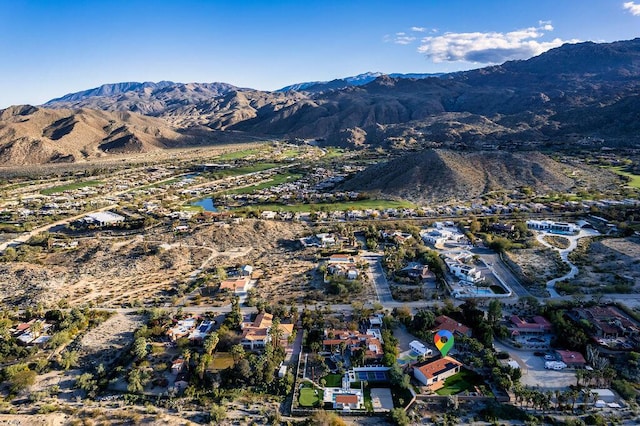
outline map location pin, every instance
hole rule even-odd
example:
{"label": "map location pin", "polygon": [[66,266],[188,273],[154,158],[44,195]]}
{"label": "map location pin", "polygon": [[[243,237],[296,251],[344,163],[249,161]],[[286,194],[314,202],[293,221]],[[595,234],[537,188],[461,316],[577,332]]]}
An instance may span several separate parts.
{"label": "map location pin", "polygon": [[440,330],[434,334],[434,343],[437,348],[441,353],[444,358],[452,347],[454,343],[454,339],[453,335],[450,331],[446,330]]}

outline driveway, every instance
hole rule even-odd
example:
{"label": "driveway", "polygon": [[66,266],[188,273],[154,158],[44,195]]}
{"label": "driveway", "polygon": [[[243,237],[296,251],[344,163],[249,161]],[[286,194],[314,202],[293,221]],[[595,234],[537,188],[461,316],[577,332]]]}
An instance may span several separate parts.
{"label": "driveway", "polygon": [[374,286],[378,300],[381,303],[393,302],[393,298],[390,289],[389,284],[384,273],[381,263],[382,255],[374,252],[365,252],[360,256],[369,263],[369,277]]}
{"label": "driveway", "polygon": [[559,371],[553,370],[548,370],[544,368],[545,361],[543,357],[535,356],[533,351],[518,350],[507,346],[499,342],[494,342],[494,345],[498,351],[508,352],[513,360],[518,363],[523,374],[520,381],[524,386],[540,388],[542,390],[547,390],[566,389],[569,385],[576,384],[575,370],[567,368]]}
{"label": "driveway", "polygon": [[[568,260],[568,257],[571,252],[576,249],[578,240],[582,238],[599,235],[598,231],[591,229],[581,229],[579,233],[575,235],[566,235],[541,232],[536,232],[536,238],[541,244],[558,252],[563,262],[567,264],[570,268],[570,271],[566,274],[560,277],[547,281],[547,289],[551,298],[557,298],[561,297],[555,289],[555,284],[560,281],[574,278],[578,273],[578,268]],[[568,239],[570,244],[566,249],[560,249],[550,244],[544,240],[544,235],[550,235],[563,237]]]}
{"label": "driveway", "polygon": [[518,279],[504,263],[498,254],[491,250],[479,248],[471,249],[472,253],[477,254],[495,276],[498,277],[519,297],[530,296],[530,294],[521,284]]}

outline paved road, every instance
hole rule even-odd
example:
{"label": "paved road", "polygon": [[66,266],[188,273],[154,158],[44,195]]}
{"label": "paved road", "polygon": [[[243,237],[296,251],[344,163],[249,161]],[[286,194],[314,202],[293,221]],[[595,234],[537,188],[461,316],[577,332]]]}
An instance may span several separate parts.
{"label": "paved road", "polygon": [[518,297],[531,296],[531,295],[521,284],[517,278],[504,263],[498,254],[488,249],[475,248],[471,251],[479,256],[489,267],[494,274],[499,276],[513,291]]}
{"label": "paved road", "polygon": [[379,302],[384,305],[394,301],[391,293],[390,288],[381,264],[382,255],[374,252],[364,252],[361,257],[367,261],[369,265],[369,270],[368,274],[375,287],[376,294]]}

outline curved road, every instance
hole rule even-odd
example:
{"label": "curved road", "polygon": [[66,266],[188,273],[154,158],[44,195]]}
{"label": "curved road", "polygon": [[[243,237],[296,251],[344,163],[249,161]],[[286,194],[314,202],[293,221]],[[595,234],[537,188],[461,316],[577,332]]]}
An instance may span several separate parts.
{"label": "curved road", "polygon": [[[567,264],[570,268],[570,271],[566,274],[560,277],[549,280],[546,285],[551,298],[557,298],[561,297],[555,289],[556,283],[565,280],[574,278],[578,273],[578,268],[568,260],[568,256],[572,251],[576,249],[578,240],[582,238],[599,235],[599,232],[595,230],[581,229],[579,233],[575,235],[568,235],[550,234],[543,232],[538,232],[536,236],[537,241],[543,245],[558,252],[563,262]],[[564,249],[560,249],[548,243],[543,237],[547,235],[561,236],[568,239],[570,243],[568,247]]]}

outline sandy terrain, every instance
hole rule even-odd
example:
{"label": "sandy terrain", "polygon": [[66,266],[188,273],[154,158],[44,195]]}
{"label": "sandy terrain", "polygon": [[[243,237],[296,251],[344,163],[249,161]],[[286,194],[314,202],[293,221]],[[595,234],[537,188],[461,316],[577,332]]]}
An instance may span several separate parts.
{"label": "sandy terrain", "polygon": [[516,273],[521,280],[523,285],[534,295],[539,296],[546,296],[546,282],[551,279],[561,276],[567,271],[568,267],[560,259],[559,255],[554,250],[547,248],[535,248],[531,249],[524,249],[507,252],[507,256]]}
{"label": "sandy terrain", "polygon": [[45,415],[24,415],[0,414],[0,425],[23,426],[59,426],[68,424],[70,420],[70,416],[60,413],[53,413]]}
{"label": "sandy terrain", "polygon": [[640,240],[636,237],[628,238],[611,238],[600,240],[582,242],[572,257],[573,262],[579,267],[579,273],[573,283],[583,288],[584,292],[593,292],[607,290],[607,286],[619,284],[624,287],[628,287],[636,294],[640,289]]}
{"label": "sandy terrain", "polygon": [[263,273],[257,287],[261,296],[274,301],[293,298],[302,299],[309,288],[309,274],[317,265],[314,251],[300,250],[296,242],[298,238],[310,234],[311,230],[304,224],[256,220],[246,220],[236,225],[207,224],[194,225],[190,234],[178,235],[168,232],[169,226],[160,226],[147,231],[146,235],[88,238],[80,239],[77,250],[34,254],[28,262],[0,263],[0,275],[8,278],[0,293],[5,303],[26,306],[41,302],[50,306],[63,300],[71,306],[85,304],[101,307],[162,305],[170,304],[178,289],[184,290],[203,273],[213,273],[218,266],[228,267],[250,264]]}

